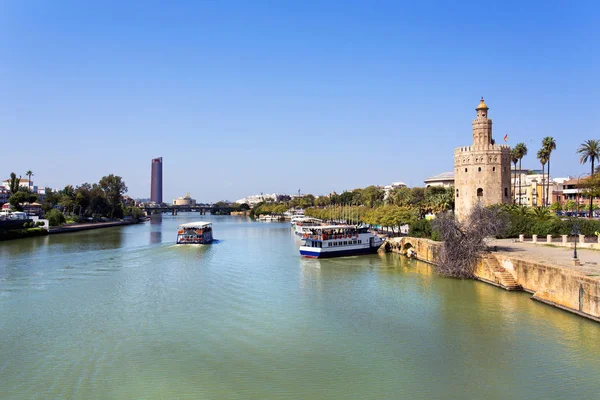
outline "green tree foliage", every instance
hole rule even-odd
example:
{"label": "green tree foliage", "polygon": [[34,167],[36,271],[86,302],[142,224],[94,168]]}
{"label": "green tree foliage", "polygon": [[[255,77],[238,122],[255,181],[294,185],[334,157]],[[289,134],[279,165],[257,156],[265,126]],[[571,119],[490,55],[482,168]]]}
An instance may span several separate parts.
{"label": "green tree foliage", "polygon": [[65,223],[66,219],[63,213],[56,209],[51,209],[51,210],[47,212],[45,216],[49,221],[49,225],[52,226],[59,226]]}
{"label": "green tree foliage", "polygon": [[375,186],[369,186],[364,188],[360,194],[360,198],[361,204],[371,208],[382,205],[383,203],[385,192],[381,189]]}
{"label": "green tree foliage", "polygon": [[517,164],[519,161],[519,156],[518,152],[516,148],[512,148],[510,153],[510,157],[511,161],[514,165],[513,174],[513,189],[512,191],[513,195],[512,199],[512,203],[515,203],[516,183]]}
{"label": "green tree foliage", "polygon": [[31,189],[31,177],[34,175],[32,171],[30,170],[29,169],[26,173],[26,174],[28,177],[28,187],[30,191]]}
{"label": "green tree foliage", "polygon": [[522,169],[522,158],[527,155],[528,151],[527,146],[523,143],[518,143],[515,147],[515,153],[518,159],[519,163],[519,197],[518,195],[519,200],[519,204],[521,204],[521,197],[520,193],[521,189],[521,178],[522,174],[520,172]]}
{"label": "green tree foliage", "polygon": [[542,148],[546,151],[547,155],[547,180],[548,184],[546,188],[546,195],[545,197],[547,202],[549,202],[550,172],[550,162],[551,154],[556,148],[556,142],[553,137],[547,136],[542,141]]}
{"label": "green tree foliage", "polygon": [[10,176],[9,185],[9,191],[11,195],[13,195],[19,191],[19,180],[14,172],[11,172]]}
{"label": "green tree foliage", "polygon": [[19,211],[23,211],[23,203],[32,203],[38,200],[36,195],[27,191],[20,190],[10,196],[9,202],[15,209]]}
{"label": "green tree foliage", "polygon": [[[591,172],[590,177],[594,179],[594,166],[595,162],[600,160],[600,140],[590,139],[581,144],[577,151],[580,156],[580,163],[583,164],[587,163],[589,161],[591,164]],[[593,197],[590,197],[589,210],[589,217],[592,218],[593,204]]]}
{"label": "green tree foliage", "polygon": [[570,211],[575,211],[577,208],[577,204],[576,202],[572,200],[568,200],[565,204],[565,210]]}
{"label": "green tree foliage", "polygon": [[555,212],[559,212],[563,210],[562,205],[560,202],[556,201],[550,205],[550,210],[551,210]]}
{"label": "green tree foliage", "polygon": [[122,198],[123,194],[127,192],[127,186],[120,176],[111,174],[103,177],[99,182],[99,185],[105,194],[109,206],[111,210],[111,217],[115,217],[119,218],[122,217],[122,209],[123,211]]}

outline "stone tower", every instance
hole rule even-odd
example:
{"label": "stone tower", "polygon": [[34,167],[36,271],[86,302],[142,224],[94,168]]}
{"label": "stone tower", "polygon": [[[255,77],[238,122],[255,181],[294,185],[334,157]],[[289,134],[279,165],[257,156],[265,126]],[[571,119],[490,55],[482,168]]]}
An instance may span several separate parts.
{"label": "stone tower", "polygon": [[476,110],[478,116],[472,121],[473,141],[472,146],[456,148],[454,152],[455,194],[455,215],[460,222],[467,217],[473,205],[479,202],[485,206],[501,203],[510,203],[511,183],[510,172],[510,147],[506,145],[496,145],[492,137],[492,121],[488,116],[489,109],[482,98]]}

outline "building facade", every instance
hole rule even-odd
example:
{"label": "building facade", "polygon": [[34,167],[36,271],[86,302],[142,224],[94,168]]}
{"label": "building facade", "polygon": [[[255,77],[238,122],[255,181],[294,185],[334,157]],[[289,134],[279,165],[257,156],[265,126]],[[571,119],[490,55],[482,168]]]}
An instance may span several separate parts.
{"label": "building facade", "polygon": [[450,187],[454,186],[454,172],[446,172],[439,174],[426,179],[425,178],[424,184],[425,182],[426,187],[433,187],[437,186],[446,187]]}
{"label": "building facade", "polygon": [[492,135],[492,121],[488,116],[489,109],[482,98],[476,110],[477,114],[472,123],[473,145],[455,149],[454,154],[455,216],[460,221],[465,220],[474,205],[478,203],[486,206],[494,204],[511,202],[510,147],[506,145],[496,145]]}
{"label": "building facade", "polygon": [[152,159],[151,170],[151,190],[150,201],[159,204],[163,202],[162,195],[163,191],[162,186],[162,157]]}
{"label": "building facade", "polygon": [[186,196],[183,196],[173,200],[173,205],[176,206],[196,206],[196,200],[192,198],[191,197],[189,193],[187,193]]}

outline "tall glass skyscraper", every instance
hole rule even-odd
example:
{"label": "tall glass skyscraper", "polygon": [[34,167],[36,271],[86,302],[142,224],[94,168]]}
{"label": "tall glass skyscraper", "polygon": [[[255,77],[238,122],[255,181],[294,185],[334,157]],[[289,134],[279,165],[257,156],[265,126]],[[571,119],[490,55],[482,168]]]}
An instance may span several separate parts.
{"label": "tall glass skyscraper", "polygon": [[162,157],[152,159],[151,174],[151,189],[150,200],[159,204],[162,203]]}

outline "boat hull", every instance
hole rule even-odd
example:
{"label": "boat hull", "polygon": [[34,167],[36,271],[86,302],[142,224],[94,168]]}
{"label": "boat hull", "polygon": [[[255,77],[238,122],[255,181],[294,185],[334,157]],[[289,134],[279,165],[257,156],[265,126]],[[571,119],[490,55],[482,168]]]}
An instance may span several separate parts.
{"label": "boat hull", "polygon": [[373,254],[378,251],[378,247],[363,247],[365,248],[349,249],[320,252],[307,249],[300,248],[300,256],[307,258],[329,258],[351,256]]}

